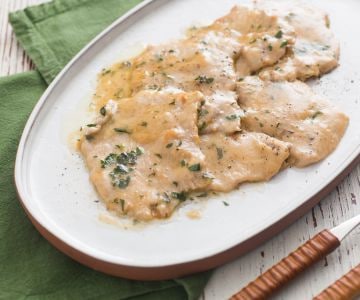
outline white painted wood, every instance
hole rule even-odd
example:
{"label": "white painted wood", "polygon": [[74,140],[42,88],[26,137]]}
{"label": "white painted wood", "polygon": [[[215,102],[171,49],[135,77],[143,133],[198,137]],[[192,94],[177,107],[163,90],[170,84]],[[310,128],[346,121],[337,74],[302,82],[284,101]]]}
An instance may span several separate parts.
{"label": "white painted wood", "polygon": [[[218,300],[226,299],[268,268],[315,234],[325,228],[330,228],[360,213],[360,165],[332,192],[306,215],[286,230],[263,245],[243,257],[216,270],[205,290],[202,299],[207,300],[213,299]],[[273,298],[275,299],[290,299],[297,300],[309,299],[360,262],[360,229],[358,228],[345,239],[339,249],[308,271]],[[34,67],[17,42],[8,23],[8,12],[23,8],[29,5],[40,3],[44,0],[0,0],[0,76],[8,75],[28,70]]]}
{"label": "white painted wood", "polygon": [[12,31],[12,29],[8,21],[8,14],[9,12],[18,10],[30,5],[34,4],[38,4],[45,1],[39,0],[1,0],[0,3],[0,76],[3,76],[29,70],[29,69],[33,68],[31,61],[19,45]]}

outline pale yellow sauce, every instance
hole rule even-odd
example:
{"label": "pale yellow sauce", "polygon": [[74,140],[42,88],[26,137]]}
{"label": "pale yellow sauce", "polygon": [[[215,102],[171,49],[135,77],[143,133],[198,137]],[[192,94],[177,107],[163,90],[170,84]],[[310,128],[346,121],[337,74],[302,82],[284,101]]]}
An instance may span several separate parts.
{"label": "pale yellow sauce", "polygon": [[[313,94],[307,85],[299,81],[291,82],[282,80],[301,80],[327,72],[336,67],[338,58],[338,45],[324,20],[326,15],[313,8],[301,6],[293,7],[258,2],[254,7],[236,6],[229,14],[217,20],[210,26],[192,29],[184,39],[166,44],[148,47],[139,55],[128,61],[117,63],[99,74],[97,87],[93,101],[99,112],[98,118],[91,124],[85,126],[80,148],[90,171],[90,177],[98,192],[110,211],[138,220],[160,219],[169,217],[179,204],[197,194],[201,197],[212,191],[226,192],[238,187],[240,183],[269,180],[287,165],[302,167],[319,161],[333,151],[339,142],[347,126],[347,117],[327,101]],[[191,218],[201,217],[197,212],[191,211],[186,214]],[[314,32],[308,33],[308,26],[316,26]]]}

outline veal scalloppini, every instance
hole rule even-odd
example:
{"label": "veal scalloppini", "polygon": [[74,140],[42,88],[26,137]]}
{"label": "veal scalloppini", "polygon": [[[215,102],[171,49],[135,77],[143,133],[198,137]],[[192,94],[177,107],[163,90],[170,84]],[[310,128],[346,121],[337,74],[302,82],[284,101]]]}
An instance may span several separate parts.
{"label": "veal scalloppini", "polygon": [[84,137],[81,141],[81,151],[89,168],[91,180],[109,209],[137,220],[148,220],[168,217],[182,201],[193,198],[193,192],[228,192],[245,182],[265,181],[270,179],[288,165],[303,167],[323,159],[335,149],[344,133],[348,122],[348,118],[329,102],[314,94],[308,85],[299,81],[328,72],[338,65],[339,46],[329,28],[327,15],[313,7],[290,3],[258,1],[249,6],[236,6],[227,14],[207,26],[190,28],[183,39],[146,47],[142,53],[127,61],[114,64],[99,74],[97,89],[94,96],[94,106],[100,110],[98,119],[84,127]]}
{"label": "veal scalloppini", "polygon": [[215,191],[228,192],[239,186],[240,183],[249,182],[266,181],[278,173],[284,162],[289,157],[289,148],[288,144],[262,133],[245,132],[238,133],[228,136],[218,133],[205,135],[201,136],[201,149],[206,158],[205,160],[208,170],[214,177],[209,188]]}
{"label": "veal scalloppini", "polygon": [[185,200],[187,192],[206,188],[211,182],[204,166],[204,156],[199,147],[198,129],[196,125],[198,110],[204,97],[199,93],[143,91],[132,98],[123,99],[116,103],[112,101],[99,112],[103,115],[93,124],[87,124],[86,135],[81,142],[81,151],[85,158],[91,175],[91,179],[101,197],[106,203],[108,208],[120,214],[125,214],[139,220],[145,220],[168,217],[179,203]]}
{"label": "veal scalloppini", "polygon": [[259,75],[262,79],[279,80],[297,80],[295,79],[305,80],[311,77],[318,76],[328,72],[337,67],[339,58],[339,44],[330,29],[330,23],[328,15],[324,12],[317,8],[309,5],[301,4],[296,4],[292,1],[287,2],[279,1],[259,1],[256,6],[260,9],[264,9],[266,13],[277,17],[294,29],[296,37],[294,46],[289,49],[287,55],[280,60],[277,64],[261,71]]}
{"label": "veal scalloppini", "polygon": [[290,157],[289,162],[294,165],[299,167],[303,167],[321,160],[332,152],[338,144],[346,129],[348,122],[347,116],[339,110],[330,102],[313,93],[309,86],[304,83],[299,81],[291,82],[275,82],[263,81],[257,77],[247,77],[243,81],[238,83],[237,88],[240,106],[244,109],[245,114],[242,120],[243,127],[250,131],[261,132],[286,142],[290,143]]}

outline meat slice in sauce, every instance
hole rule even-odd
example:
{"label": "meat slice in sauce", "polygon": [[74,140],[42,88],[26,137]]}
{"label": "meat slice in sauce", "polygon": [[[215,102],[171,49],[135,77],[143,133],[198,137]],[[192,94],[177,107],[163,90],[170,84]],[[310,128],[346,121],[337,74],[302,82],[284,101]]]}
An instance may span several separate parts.
{"label": "meat slice in sauce", "polygon": [[198,123],[199,133],[204,134],[214,132],[221,132],[225,134],[230,134],[235,132],[240,131],[240,120],[243,113],[237,102],[237,96],[235,92],[231,91],[219,91],[221,90],[215,92],[211,95],[206,97],[199,110],[199,116]]}
{"label": "meat slice in sauce", "polygon": [[[214,90],[234,90],[236,77],[234,69],[232,56],[217,47],[209,46],[208,42],[201,40],[186,39],[164,45],[154,46],[149,46],[140,56],[136,57],[133,63],[134,67],[131,79],[131,85],[134,92],[145,89],[160,89],[168,86],[178,88],[187,91],[192,91],[197,90],[206,95],[211,95]],[[220,45],[225,42],[221,38],[215,37]]]}
{"label": "meat slice in sauce", "polygon": [[210,186],[210,190],[225,192],[230,191],[237,187],[241,182],[252,182],[269,180],[273,176],[278,173],[283,163],[289,155],[288,144],[262,133],[245,132],[227,136],[218,133],[205,135],[201,136],[201,149],[206,158],[206,164],[209,171],[214,177]]}
{"label": "meat slice in sauce", "polygon": [[95,124],[89,124],[87,136],[81,142],[81,151],[84,156],[90,172],[91,180],[102,198],[106,203],[109,209],[121,214],[126,214],[135,219],[142,220],[168,217],[179,203],[184,200],[187,192],[206,188],[211,183],[205,164],[205,158],[199,147],[200,141],[198,134],[197,122],[198,110],[203,100],[202,94],[198,92],[188,93],[176,91],[143,91],[130,98],[125,98],[117,102],[112,101],[101,111],[106,115]]}
{"label": "meat slice in sauce", "polygon": [[238,36],[232,38],[237,40],[239,47],[236,58],[236,70],[238,77],[242,78],[255,72],[263,68],[274,64],[285,55],[287,48],[294,43],[294,33],[292,27],[276,16],[272,15],[261,9],[254,8],[250,8],[246,6],[235,6],[228,14],[214,22],[213,24],[202,30],[210,30],[226,32],[236,32]]}
{"label": "meat slice in sauce", "polygon": [[149,89],[160,90],[167,87],[178,88],[188,92],[197,90],[203,93],[205,96],[199,127],[205,132],[210,132],[216,130],[222,131],[226,133],[230,133],[240,129],[240,122],[233,122],[231,127],[227,122],[224,124],[222,113],[241,116],[242,112],[236,101],[235,89],[235,82],[236,77],[234,69],[232,54],[223,50],[224,47],[214,46],[217,44],[222,45],[227,43],[220,36],[210,33],[198,39],[189,39],[165,45],[150,47],[141,55],[134,59],[131,81],[131,85],[134,92],[144,89]]}
{"label": "meat slice in sauce", "polygon": [[285,36],[280,28],[276,28],[265,33],[251,33],[246,35],[241,38],[241,43],[243,46],[239,56],[236,62],[236,72],[239,79],[255,73],[265,67],[271,66],[278,62],[286,53],[288,47],[294,43],[294,39],[289,36]]}
{"label": "meat slice in sauce", "polygon": [[348,123],[348,119],[346,115],[340,111],[331,103],[319,96],[314,94],[309,86],[300,81],[290,82],[275,82],[263,81],[257,77],[248,77],[237,84],[238,100],[240,105],[246,113],[242,119],[242,125],[246,130],[264,133],[291,144],[289,162],[294,165],[299,167],[303,167],[316,162],[322,159],[332,152],[336,147],[344,133]]}
{"label": "meat slice in sauce", "polygon": [[269,15],[277,16],[294,29],[296,36],[295,44],[285,57],[277,64],[260,72],[259,76],[263,79],[272,80],[288,80],[292,81],[297,79],[304,80],[314,76],[319,76],[332,70],[338,65],[339,55],[339,44],[332,33],[329,28],[329,19],[326,13],[315,7],[303,4],[296,4],[292,1],[281,2],[277,1],[261,1],[257,3],[257,7],[265,10]]}

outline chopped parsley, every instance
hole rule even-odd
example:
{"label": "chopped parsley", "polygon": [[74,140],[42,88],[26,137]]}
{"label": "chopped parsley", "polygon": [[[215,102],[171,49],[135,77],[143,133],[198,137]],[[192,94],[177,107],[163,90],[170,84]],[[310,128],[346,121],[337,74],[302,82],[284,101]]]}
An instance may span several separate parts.
{"label": "chopped parsley", "polygon": [[230,115],[225,117],[226,119],[231,121],[235,120],[240,119],[240,116],[235,114]]}
{"label": "chopped parsley", "polygon": [[124,128],[114,128],[114,131],[120,133],[125,133],[130,134],[131,133],[128,129]]}
{"label": "chopped parsley", "polygon": [[257,39],[255,38],[253,39],[248,43],[251,44],[255,43]]}
{"label": "chopped parsley", "polygon": [[139,156],[145,152],[143,148],[139,146],[135,148],[137,149],[136,150],[135,149],[137,156]]}
{"label": "chopped parsley", "polygon": [[125,178],[119,178],[112,173],[109,174],[112,179],[113,183],[113,186],[116,186],[122,189],[126,188],[129,184],[130,182],[130,176],[128,176]]}
{"label": "chopped parsley", "polygon": [[147,127],[148,123],[144,121],[140,124],[140,125],[144,127]]}
{"label": "chopped parsley", "polygon": [[158,153],[155,153],[155,154],[158,158],[162,159],[162,155]]}
{"label": "chopped parsley", "polygon": [[198,129],[200,133],[204,131],[203,130],[207,127],[207,123],[205,121],[201,123],[198,127]]}
{"label": "chopped parsley", "polygon": [[195,164],[188,166],[188,169],[193,172],[197,172],[201,170],[201,168],[200,163],[196,163],[198,164]]}
{"label": "chopped parsley", "polygon": [[176,199],[180,201],[185,201],[187,198],[187,194],[183,191],[181,192],[173,192],[171,193],[171,197]]}
{"label": "chopped parsley", "polygon": [[282,38],[283,34],[283,33],[280,29],[275,35],[275,37],[279,39]]}
{"label": "chopped parsley", "polygon": [[219,160],[223,158],[223,149],[218,147],[216,147],[217,155],[218,160]]}
{"label": "chopped parsley", "polygon": [[166,148],[171,148],[173,145],[173,143],[170,143],[166,145]]}
{"label": "chopped parsley", "polygon": [[195,77],[195,81],[199,83],[200,84],[209,84],[213,83],[214,79],[215,78],[204,76],[206,75],[199,75],[196,79]]}
{"label": "chopped parsley", "polygon": [[318,116],[322,114],[324,114],[320,111],[316,111],[311,117],[311,119],[314,119]]}
{"label": "chopped parsley", "polygon": [[280,45],[280,48],[286,47],[288,44],[288,40],[284,40]]}
{"label": "chopped parsley", "polygon": [[227,201],[222,201],[224,205],[225,206],[229,206],[229,203],[225,202]]}
{"label": "chopped parsley", "polygon": [[199,109],[198,112],[198,116],[204,116],[208,114],[209,113],[208,110],[204,109]]}
{"label": "chopped parsley", "polygon": [[116,166],[113,171],[116,174],[128,174],[129,172],[129,168],[126,166],[122,164],[120,164]]}
{"label": "chopped parsley", "polygon": [[123,152],[119,154],[114,153],[110,153],[106,158],[100,161],[102,169],[110,166],[114,166],[113,170],[109,174],[112,181],[112,185],[122,189],[126,188],[129,184],[131,179],[129,174],[135,169],[131,168],[136,164],[137,158],[145,152],[141,147],[137,147],[136,149],[129,152]]}
{"label": "chopped parsley", "polygon": [[124,199],[120,199],[121,208],[124,213],[125,204],[125,200]]}
{"label": "chopped parsley", "polygon": [[186,164],[186,162],[183,158],[180,162],[180,165],[184,167]]}
{"label": "chopped parsley", "polygon": [[101,107],[100,112],[100,113],[102,116],[106,116],[106,109],[105,106]]}
{"label": "chopped parsley", "polygon": [[268,46],[269,51],[272,51],[273,49],[273,47],[270,43]]}
{"label": "chopped parsley", "polygon": [[102,76],[107,74],[111,73],[111,70],[109,69],[103,69],[101,73]]}
{"label": "chopped parsley", "polygon": [[105,159],[100,161],[101,165],[102,168],[106,168],[106,167],[115,163],[117,158],[117,154],[113,153],[110,153]]}
{"label": "chopped parsley", "polygon": [[96,127],[98,125],[96,124],[88,124],[85,126],[90,127]]}

